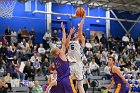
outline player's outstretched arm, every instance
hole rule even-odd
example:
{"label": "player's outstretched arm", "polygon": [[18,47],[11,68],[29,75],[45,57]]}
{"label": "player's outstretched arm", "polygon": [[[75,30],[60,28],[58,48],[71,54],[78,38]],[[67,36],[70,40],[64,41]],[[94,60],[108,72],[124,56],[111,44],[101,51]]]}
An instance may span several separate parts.
{"label": "player's outstretched arm", "polygon": [[63,50],[65,54],[66,48],[66,35],[65,28],[63,22],[61,23],[62,33],[62,52]]}
{"label": "player's outstretched arm", "polygon": [[70,40],[72,35],[75,31],[75,28],[74,27],[70,29],[70,32],[66,40],[66,48],[69,47]]}
{"label": "player's outstretched arm", "polygon": [[85,45],[85,37],[83,36],[83,32],[82,32],[85,19],[86,15],[86,12],[85,14],[81,21],[78,29],[78,33],[81,43],[82,47],[86,46]]}

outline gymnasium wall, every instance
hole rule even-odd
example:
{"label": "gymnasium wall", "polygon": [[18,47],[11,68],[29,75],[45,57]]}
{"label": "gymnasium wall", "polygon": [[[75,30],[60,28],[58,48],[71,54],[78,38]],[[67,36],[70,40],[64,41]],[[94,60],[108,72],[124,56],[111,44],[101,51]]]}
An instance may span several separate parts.
{"label": "gymnasium wall", "polygon": [[[13,13],[14,17],[10,19],[0,18],[0,33],[2,36],[5,32],[5,30],[9,25],[10,29],[14,28],[14,29],[17,33],[18,29],[23,29],[25,26],[29,32],[32,29],[30,28],[34,28],[36,32],[36,42],[42,42],[42,38],[40,39],[37,38],[43,37],[44,34],[46,30],[46,25],[45,14],[32,14],[32,13],[35,9],[35,2],[31,2],[31,10],[30,12],[26,12],[25,9],[25,5],[26,4],[17,2]],[[38,4],[38,10],[40,10],[44,11],[45,9],[45,5],[41,5],[38,1],[37,6]]]}
{"label": "gymnasium wall", "polygon": [[136,37],[140,36],[140,23],[136,23],[132,30],[131,29],[130,34],[133,36],[131,37],[138,38]]}
{"label": "gymnasium wall", "polygon": [[[25,4],[17,2],[14,11],[14,17],[10,19],[6,19],[0,18],[0,33],[1,35],[4,34],[4,31],[8,25],[9,26],[11,30],[13,27],[15,31],[18,31],[19,28],[23,29],[23,27],[27,27],[27,28],[30,32],[31,28],[34,28],[37,34],[36,39],[36,41],[37,43],[42,42],[42,38],[47,28],[47,24],[45,16],[45,14],[35,13],[37,14],[32,14],[32,13],[35,9],[35,2],[32,1],[31,6],[31,10],[30,12],[26,12],[25,9]],[[52,34],[54,29],[60,29],[60,23],[63,21],[66,27],[66,31],[69,32],[70,28],[70,27],[75,26],[76,28],[78,27],[78,23],[80,23],[81,19],[82,18],[72,18],[68,16],[62,16],[52,15]],[[89,39],[90,37],[90,30],[97,31],[104,31],[102,32],[106,33],[106,20],[99,19],[98,18],[99,22],[97,22],[97,19],[90,18],[86,18],[85,21],[84,28],[83,26],[83,31],[86,35],[86,38]],[[66,5],[59,5],[55,3],[52,3],[52,12],[64,13],[64,14],[68,13],[69,14],[75,14],[76,8],[68,4]],[[122,36],[121,37],[126,33],[117,21],[111,21],[110,26],[111,26],[110,31],[113,37],[115,37],[118,35]],[[100,8],[92,9],[88,9],[88,7],[84,7],[84,8],[86,11],[86,15],[91,16],[97,16],[104,17],[106,16],[106,12],[104,9]],[[124,18],[128,19],[135,20],[138,18],[138,15],[133,15],[129,13],[125,12],[123,13],[119,13],[116,11],[114,11],[118,18]],[[131,33],[134,38],[136,38],[140,33],[139,28],[140,24],[139,23],[135,25],[135,26],[130,33]],[[37,5],[38,10],[43,11],[45,11],[45,4],[40,4],[38,1]],[[127,30],[129,30],[133,24],[134,23],[122,22]],[[114,17],[111,12],[110,16],[114,18]]]}
{"label": "gymnasium wall", "polygon": [[[125,31],[121,26],[118,21],[110,21],[110,25],[111,27],[110,31],[112,36],[115,37],[119,35],[121,38],[126,32]],[[113,12],[115,13],[118,18],[122,19],[137,20],[139,16],[139,14],[133,14],[129,12],[125,12],[119,13],[119,12],[114,10]],[[133,27],[132,31],[130,31],[130,33],[133,38],[138,38],[136,37],[140,36],[140,31],[138,27],[138,25],[140,26],[140,24],[138,24],[137,23],[135,27],[134,25],[134,29]],[[133,25],[135,23],[131,22],[121,22],[129,33],[129,30]],[[111,13],[110,12],[110,17],[115,18],[113,14]]]}
{"label": "gymnasium wall", "polygon": [[[100,22],[96,22],[96,19],[86,18],[85,21],[84,28],[83,26],[83,31],[86,35],[86,39],[87,37],[89,40],[90,36],[90,30],[98,31],[102,31],[105,32],[106,30],[106,21],[104,20],[100,20]],[[59,20],[56,18],[60,17],[56,15],[52,15],[52,17],[53,23],[52,21],[53,26],[52,29],[59,28],[60,28],[60,22],[63,21],[65,22],[67,28],[67,32],[69,32],[70,28],[71,27],[75,26],[76,28],[78,27],[78,23],[80,23],[81,19],[82,18],[71,18],[67,16],[61,16]],[[75,14],[75,12],[77,8],[74,8],[73,6],[66,4],[68,5],[59,5],[55,3],[53,3],[52,6],[52,8],[53,6],[52,11],[55,12],[66,14]],[[84,7],[84,8],[86,11],[86,15],[93,16],[98,16],[105,17],[106,15],[106,14],[105,10],[100,8],[98,10],[97,8],[92,10],[90,8],[89,10],[89,14],[88,11],[88,7]],[[58,25],[58,21],[60,21],[59,23]]]}

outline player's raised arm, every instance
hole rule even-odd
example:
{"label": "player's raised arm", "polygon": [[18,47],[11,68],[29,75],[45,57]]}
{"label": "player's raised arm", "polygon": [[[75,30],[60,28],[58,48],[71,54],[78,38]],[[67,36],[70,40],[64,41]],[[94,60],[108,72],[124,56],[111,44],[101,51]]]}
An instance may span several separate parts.
{"label": "player's raised arm", "polygon": [[85,37],[83,36],[83,32],[82,32],[85,19],[86,15],[86,11],[85,14],[82,19],[79,26],[78,30],[78,34],[81,42],[82,47],[86,46],[85,45]]}
{"label": "player's raised arm", "polygon": [[70,32],[66,40],[66,49],[69,45],[71,37],[75,30],[74,26],[73,28],[70,29]]}
{"label": "player's raised arm", "polygon": [[62,49],[64,52],[65,54],[66,48],[66,35],[65,28],[63,22],[61,23],[62,33]]}

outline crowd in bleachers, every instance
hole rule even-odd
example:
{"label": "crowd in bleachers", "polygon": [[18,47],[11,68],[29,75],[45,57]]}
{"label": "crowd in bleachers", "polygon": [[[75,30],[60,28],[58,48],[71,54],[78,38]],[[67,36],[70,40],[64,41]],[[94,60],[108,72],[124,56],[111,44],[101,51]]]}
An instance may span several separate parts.
{"label": "crowd in bleachers", "polygon": [[[20,79],[20,81],[32,79],[29,80],[36,82],[32,85],[29,85],[33,87],[33,90],[29,90],[31,91],[35,90],[36,91],[42,91],[44,90],[40,87],[42,86],[38,87],[35,86],[39,86],[38,81],[35,81],[35,79],[36,76],[43,76],[50,75],[50,73],[55,73],[49,70],[52,70],[53,65],[49,66],[53,61],[53,60],[49,53],[50,49],[56,47],[61,47],[61,40],[62,34],[60,29],[59,31],[55,30],[52,34],[50,32],[46,32],[43,37],[38,38],[43,39],[43,43],[37,44],[35,41],[36,33],[33,28],[30,32],[26,28],[25,26],[23,30],[19,29],[17,34],[14,30],[15,29],[10,30],[9,26],[5,31],[5,35],[0,39],[0,70],[1,76],[9,77]],[[86,40],[86,46],[85,44],[84,54],[85,54],[82,59],[84,64],[84,69],[86,77],[90,75],[100,75],[101,71],[100,68],[104,67],[105,78],[107,79],[111,79],[111,76],[109,67],[107,66],[108,56],[113,56],[116,61],[115,65],[119,67],[126,78],[133,87],[133,91],[139,91],[140,93],[140,69],[139,71],[140,63],[140,36],[136,39],[134,40],[128,32],[126,35],[121,38],[118,36],[115,38],[111,37],[111,36],[107,39],[103,33],[102,37],[99,39],[97,35],[93,40]],[[4,80],[3,88],[5,88],[9,87],[11,91],[10,79],[6,79],[8,80]],[[41,92],[33,92],[36,93],[43,93]],[[0,87],[2,91],[1,84],[0,86]],[[8,86],[5,85],[6,82]],[[35,88],[40,88],[38,89]]]}

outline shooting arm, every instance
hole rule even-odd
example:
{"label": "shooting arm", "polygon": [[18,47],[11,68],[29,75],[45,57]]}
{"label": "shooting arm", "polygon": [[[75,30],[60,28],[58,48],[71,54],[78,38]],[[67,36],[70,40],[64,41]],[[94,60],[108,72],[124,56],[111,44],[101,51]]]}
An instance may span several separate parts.
{"label": "shooting arm", "polygon": [[66,43],[66,49],[69,45],[71,37],[75,30],[74,26],[73,28],[70,29],[70,32],[67,38]]}
{"label": "shooting arm", "polygon": [[81,42],[82,47],[86,46],[85,45],[85,39],[83,35],[83,32],[82,32],[85,19],[85,15],[80,23],[78,30],[79,37]]}
{"label": "shooting arm", "polygon": [[66,48],[66,35],[65,28],[63,23],[61,23],[62,33],[62,49],[64,52],[65,54]]}

